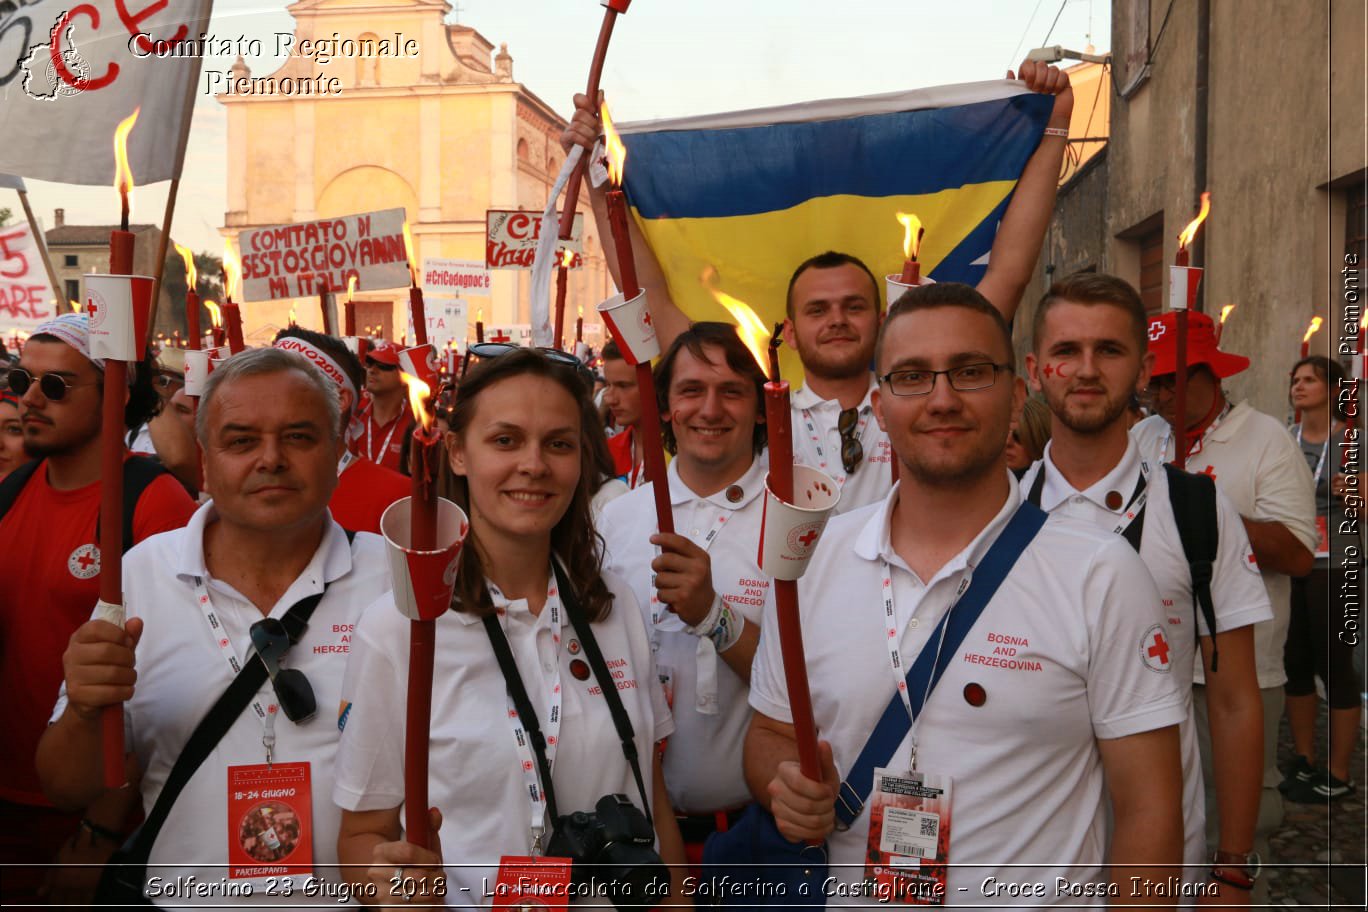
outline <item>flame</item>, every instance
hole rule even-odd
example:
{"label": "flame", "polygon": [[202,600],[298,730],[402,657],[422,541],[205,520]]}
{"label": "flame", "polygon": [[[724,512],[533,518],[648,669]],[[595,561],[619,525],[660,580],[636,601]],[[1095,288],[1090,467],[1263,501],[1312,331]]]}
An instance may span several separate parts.
{"label": "flame", "polygon": [[601,118],[604,129],[604,146],[608,161],[608,168],[610,179],[615,186],[621,186],[625,165],[626,151],[625,146],[616,130],[611,118],[606,103],[601,108]]}
{"label": "flame", "polygon": [[288,319],[289,324],[292,326],[296,325],[297,321],[296,316],[296,312],[294,306],[291,306],[289,310]]}
{"label": "flame", "polygon": [[1222,309],[1220,313],[1219,324],[1222,325],[1226,322],[1227,318],[1236,306],[1235,304],[1227,304]]}
{"label": "flame", "polygon": [[407,261],[412,283],[416,287],[419,283],[419,271],[415,265],[414,244],[410,225],[407,219],[403,223],[403,233],[406,256]]}
{"label": "flame", "polygon": [[1367,309],[1361,317],[1359,324],[1360,332],[1368,328],[1368,311]]}
{"label": "flame", "polygon": [[898,212],[895,219],[904,226],[905,230],[903,245],[904,254],[907,259],[915,261],[917,257],[924,230],[920,219],[914,214]]}
{"label": "flame", "polygon": [[132,114],[118,125],[114,134],[114,152],[116,167],[114,182],[114,187],[121,195],[126,196],[134,187],[133,177],[127,155],[127,141],[140,113],[140,106]]}
{"label": "flame", "polygon": [[477,310],[477,322],[482,324],[483,320],[483,312],[482,308]]}
{"label": "flame", "polygon": [[348,278],[347,297],[347,302],[350,303],[353,301],[354,292],[357,286],[358,280],[358,276],[354,274]]}
{"label": "flame", "polygon": [[405,372],[401,371],[399,376],[407,388],[410,407],[415,418],[421,425],[425,432],[432,427],[434,417],[427,407],[427,401],[431,393],[430,386],[418,378]]}
{"label": "flame", "polygon": [[82,306],[80,302],[73,299],[69,299],[69,304],[73,313],[80,313],[82,310]]}
{"label": "flame", "polygon": [[178,243],[173,242],[175,249],[184,262],[188,289],[194,291],[197,285],[197,271],[194,264],[193,255],[190,249]]}
{"label": "flame", "polygon": [[767,373],[767,354],[766,350],[771,338],[771,332],[762,319],[745,303],[721,290],[717,286],[717,274],[715,269],[710,266],[701,273],[700,280],[713,296],[736,320],[738,335],[752,354],[763,373]]}
{"label": "flame", "polygon": [[1191,245],[1200,226],[1206,219],[1210,211],[1210,192],[1203,192],[1200,197],[1201,201],[1199,213],[1183,230],[1178,236],[1180,248],[1186,248]]}
{"label": "flame", "polygon": [[211,320],[211,325],[216,328],[222,327],[221,312],[219,307],[214,301],[204,301],[203,303],[209,313]]}
{"label": "flame", "polygon": [[569,249],[562,250],[561,264],[564,268],[568,269],[572,267],[574,259],[574,252]]}
{"label": "flame", "polygon": [[1311,320],[1309,324],[1302,340],[1303,344],[1309,343],[1312,336],[1321,328],[1323,321],[1320,316],[1314,316]]}
{"label": "flame", "polygon": [[241,273],[241,264],[234,248],[232,240],[225,238],[225,250],[223,260],[223,270],[225,281],[225,297],[230,300],[234,299],[240,293]]}

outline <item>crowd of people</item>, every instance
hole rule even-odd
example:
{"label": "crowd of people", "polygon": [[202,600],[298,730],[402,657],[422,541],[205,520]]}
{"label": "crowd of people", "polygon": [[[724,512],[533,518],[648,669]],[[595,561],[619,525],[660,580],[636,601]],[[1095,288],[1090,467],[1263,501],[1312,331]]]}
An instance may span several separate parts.
{"label": "crowd of people", "polygon": [[[603,349],[602,414],[583,364],[567,353],[487,345],[438,404],[445,445],[438,488],[470,518],[450,609],[436,621],[427,840],[405,838],[407,638],[379,532],[382,512],[404,495],[412,427],[393,345],[371,345],[362,363],[341,340],[295,327],[220,364],[193,400],[173,362],[141,364],[128,391],[125,517],[99,517],[102,363],[91,355],[86,317],[69,313],[38,328],[8,372],[0,410],[0,627],[9,744],[0,792],[6,904],[90,904],[105,865],[139,824],[152,903],[304,905],[303,896],[348,898],[370,905],[490,906],[530,881],[563,898],[596,888],[616,904],[709,904],[730,895],[702,863],[708,841],[761,817],[793,844],[825,843],[833,890],[845,904],[916,895],[951,904],[1259,905],[1282,801],[1331,802],[1355,790],[1350,767],[1362,691],[1331,606],[1362,500],[1362,473],[1340,463],[1339,446],[1356,425],[1338,364],[1308,357],[1290,375],[1295,428],[1228,397],[1222,382],[1250,363],[1218,347],[1210,318],[1191,313],[1186,363],[1178,363],[1171,315],[1151,316],[1124,280],[1091,272],[1058,280],[1036,305],[1021,365],[1011,330],[1052,206],[1073,94],[1057,69],[1027,63],[1021,79],[1056,99],[1051,122],[1006,211],[980,285],[927,282],[891,302],[859,258],[829,251],[797,264],[788,282],[783,336],[805,367],[792,407],[795,460],[829,475],[842,495],[798,590],[821,778],[803,774],[772,582],[757,560],[769,463],[762,370],[730,324],[687,321],[643,243],[636,264],[663,341],[651,403],[616,345]],[[110,520],[124,522],[124,628],[93,618],[101,560],[96,529]],[[128,786],[107,788],[101,719],[122,707]],[[662,415],[666,478],[646,478],[640,416],[653,407]],[[581,96],[562,143],[592,146],[600,129],[589,101]],[[1284,702],[1299,757],[1279,772],[1273,748]],[[667,485],[676,532],[658,532],[653,485]],[[1318,692],[1329,707],[1329,756],[1314,753]],[[1186,472],[1172,466],[1177,426],[1187,430]],[[1188,379],[1182,412],[1173,390],[1178,371]],[[221,708],[246,679],[236,713]]]}

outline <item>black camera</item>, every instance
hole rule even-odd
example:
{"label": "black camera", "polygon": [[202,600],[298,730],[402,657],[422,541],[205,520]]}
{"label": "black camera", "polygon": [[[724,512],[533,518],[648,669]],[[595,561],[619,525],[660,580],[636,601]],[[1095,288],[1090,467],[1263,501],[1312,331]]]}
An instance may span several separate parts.
{"label": "black camera", "polygon": [[577,812],[559,817],[546,855],[573,859],[572,880],[581,895],[607,895],[616,908],[647,908],[658,904],[669,893],[669,872],[654,848],[655,833],[648,819],[624,794],[612,794],[597,801],[594,813]]}

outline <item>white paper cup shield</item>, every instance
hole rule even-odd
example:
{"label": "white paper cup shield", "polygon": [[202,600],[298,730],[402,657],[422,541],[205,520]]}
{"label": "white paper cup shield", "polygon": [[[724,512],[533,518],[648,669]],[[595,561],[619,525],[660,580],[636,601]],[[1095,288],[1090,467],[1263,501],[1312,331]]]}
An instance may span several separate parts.
{"label": "white paper cup shield", "polygon": [[793,468],[794,482],[794,504],[785,503],[771,491],[767,477],[758,559],[762,572],[776,579],[797,580],[802,576],[819,540],[829,516],[840,500],[840,488],[832,478],[809,466],[795,464]]}
{"label": "white paper cup shield", "polygon": [[628,301],[622,294],[617,294],[601,303],[597,307],[628,363],[633,365],[652,360],[660,354],[660,347],[655,327],[649,311],[644,290]]}
{"label": "white paper cup shield", "polygon": [[184,387],[185,395],[193,397],[203,396],[203,390],[214,365],[213,357],[217,349],[197,350],[187,349],[184,353],[185,358]]}
{"label": "white paper cup shield", "polygon": [[934,280],[921,275],[916,286],[901,281],[901,273],[885,275],[886,289],[886,306],[890,306],[898,300],[902,294],[911,288],[935,284]]}
{"label": "white paper cup shield", "polygon": [[409,548],[410,532],[411,498],[405,497],[392,504],[381,517],[381,532],[387,544],[387,554],[396,605],[403,615],[412,620],[435,620],[448,609],[455,583],[461,548],[469,527],[466,515],[455,503],[438,498],[436,551],[414,551]]}
{"label": "white paper cup shield", "polygon": [[1194,306],[1203,271],[1203,268],[1175,266],[1170,266],[1169,303],[1169,310],[1187,310]]}
{"label": "white paper cup shield", "polygon": [[430,344],[425,344],[401,350],[399,354],[400,365],[402,371],[416,378],[428,386],[430,390],[435,390],[439,384],[439,378],[434,347]]}
{"label": "white paper cup shield", "polygon": [[91,274],[85,276],[85,309],[89,319],[89,341],[91,357],[134,362],[141,360],[146,334],[146,323],[154,278],[147,276]]}

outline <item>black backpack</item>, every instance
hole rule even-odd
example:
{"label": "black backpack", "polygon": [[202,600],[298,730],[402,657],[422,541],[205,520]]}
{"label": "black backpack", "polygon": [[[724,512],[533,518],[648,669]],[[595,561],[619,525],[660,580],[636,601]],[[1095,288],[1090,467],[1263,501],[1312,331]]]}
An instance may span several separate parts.
{"label": "black backpack", "polygon": [[[143,493],[150,484],[167,471],[161,464],[150,458],[135,455],[126,459],[123,465],[123,482],[124,492],[122,525],[124,554],[134,545],[134,518],[137,505]],[[41,463],[35,460],[23,464],[0,481],[0,520],[1,522]],[[96,535],[97,541],[99,527],[97,518]]]}

